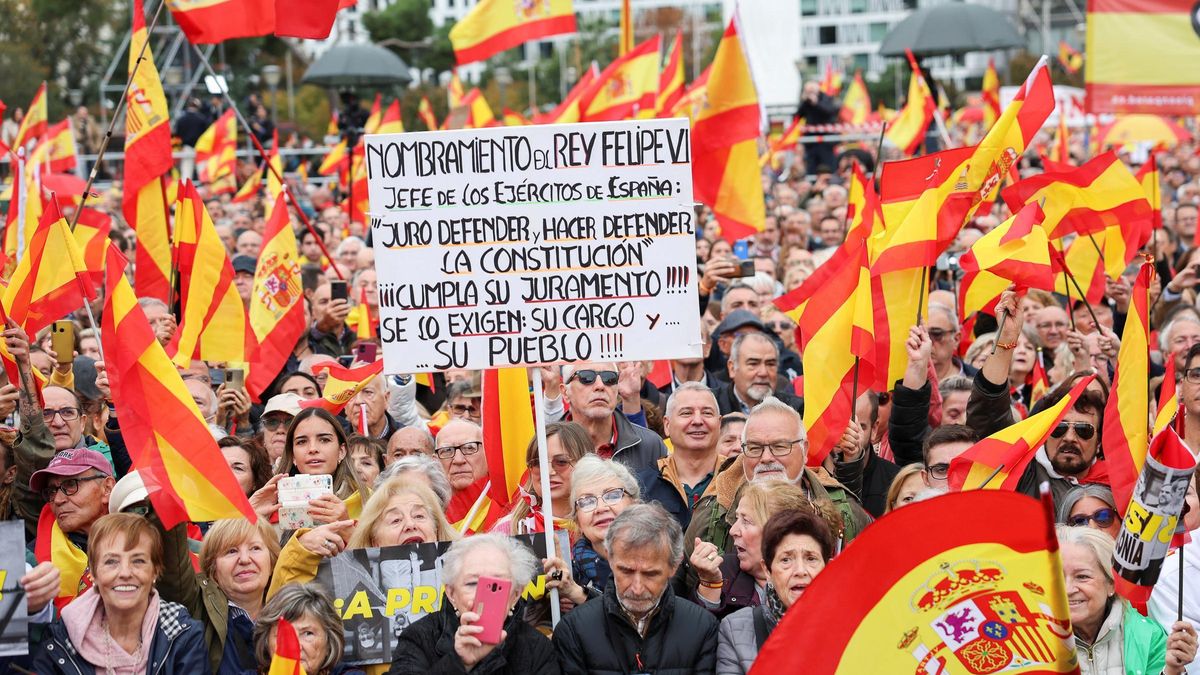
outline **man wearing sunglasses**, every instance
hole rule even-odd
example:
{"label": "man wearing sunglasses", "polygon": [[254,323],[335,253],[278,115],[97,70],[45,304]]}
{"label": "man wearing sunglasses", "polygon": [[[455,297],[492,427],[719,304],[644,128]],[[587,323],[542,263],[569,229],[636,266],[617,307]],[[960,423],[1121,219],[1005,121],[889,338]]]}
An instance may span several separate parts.
{"label": "man wearing sunglasses", "polygon": [[932,344],[931,357],[939,381],[951,375],[960,375],[973,376],[977,370],[957,357],[957,351],[961,336],[961,328],[954,310],[944,305],[932,303],[929,305],[926,331]]}
{"label": "man wearing sunglasses", "polygon": [[[567,419],[580,424],[587,430],[600,457],[621,462],[634,473],[655,466],[658,459],[667,456],[666,446],[656,433],[630,421],[621,409],[622,397],[618,392],[621,376],[614,363],[584,363],[563,367],[564,387],[564,398],[569,408]],[[640,397],[636,405],[640,414]],[[636,385],[630,388],[636,394]]]}
{"label": "man wearing sunglasses", "polygon": [[[115,485],[112,466],[102,454],[91,449],[79,448],[60,451],[45,468],[32,474],[28,484],[29,493],[42,502],[49,505],[59,527],[75,545],[86,551],[88,533],[97,519],[108,513],[109,497]],[[36,530],[37,515],[33,513],[32,524]],[[22,514],[29,524],[30,514]]]}

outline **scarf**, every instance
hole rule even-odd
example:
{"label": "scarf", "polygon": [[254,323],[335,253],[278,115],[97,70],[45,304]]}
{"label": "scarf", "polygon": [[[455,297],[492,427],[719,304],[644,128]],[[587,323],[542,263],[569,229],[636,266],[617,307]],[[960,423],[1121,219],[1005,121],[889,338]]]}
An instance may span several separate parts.
{"label": "scarf", "polygon": [[90,588],[62,610],[62,619],[72,643],[83,658],[99,672],[109,672],[118,675],[138,675],[147,671],[150,650],[158,620],[159,608],[159,594],[153,590],[141,624],[142,647],[133,654],[127,652],[113,640],[104,628],[106,617],[102,600],[95,588]]}
{"label": "scarf", "polygon": [[765,598],[761,605],[763,614],[770,629],[774,628],[783,616],[786,610],[772,583],[768,582],[766,586]]}

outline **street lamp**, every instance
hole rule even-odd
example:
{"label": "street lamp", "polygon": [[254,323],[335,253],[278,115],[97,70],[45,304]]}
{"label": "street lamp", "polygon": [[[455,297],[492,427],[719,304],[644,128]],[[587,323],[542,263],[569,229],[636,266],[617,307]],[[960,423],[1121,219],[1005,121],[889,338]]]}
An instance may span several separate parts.
{"label": "street lamp", "polygon": [[276,93],[281,80],[281,70],[279,66],[274,64],[267,64],[262,69],[262,77],[270,90],[272,101],[272,119],[277,119],[277,98]]}

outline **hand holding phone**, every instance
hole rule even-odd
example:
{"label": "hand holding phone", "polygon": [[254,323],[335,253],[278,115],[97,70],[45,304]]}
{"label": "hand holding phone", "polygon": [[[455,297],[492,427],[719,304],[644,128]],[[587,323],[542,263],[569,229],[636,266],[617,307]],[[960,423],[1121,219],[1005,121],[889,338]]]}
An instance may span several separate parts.
{"label": "hand holding phone", "polygon": [[69,320],[60,320],[52,323],[51,344],[56,356],[57,364],[68,364],[73,363],[75,346],[75,327],[73,322]]}
{"label": "hand holding phone", "polygon": [[334,280],[329,283],[331,284],[330,295],[331,300],[335,300],[339,299],[344,300],[348,299],[348,289],[347,282],[343,280]]}
{"label": "hand holding phone", "polygon": [[474,624],[483,628],[476,636],[481,643],[493,645],[498,644],[501,640],[501,634],[509,608],[508,603],[512,588],[512,581],[505,579],[482,576],[477,579],[474,610],[480,617]]}

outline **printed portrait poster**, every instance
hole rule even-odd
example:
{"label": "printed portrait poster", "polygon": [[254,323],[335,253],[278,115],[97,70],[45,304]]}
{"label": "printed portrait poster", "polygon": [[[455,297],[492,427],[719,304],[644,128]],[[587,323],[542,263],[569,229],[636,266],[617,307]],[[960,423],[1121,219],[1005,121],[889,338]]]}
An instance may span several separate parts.
{"label": "printed portrait poster", "polygon": [[23,522],[16,520],[0,522],[0,657],[28,655],[29,644],[27,612],[25,595],[18,582],[25,574],[25,534]]}

